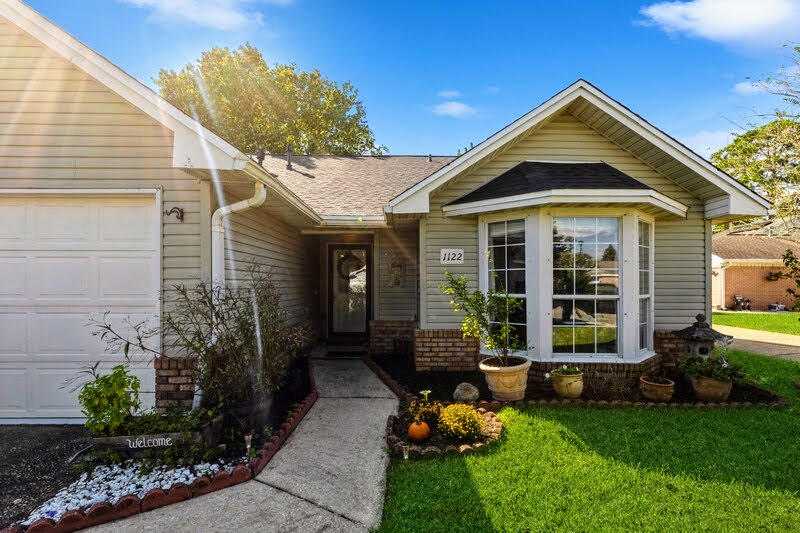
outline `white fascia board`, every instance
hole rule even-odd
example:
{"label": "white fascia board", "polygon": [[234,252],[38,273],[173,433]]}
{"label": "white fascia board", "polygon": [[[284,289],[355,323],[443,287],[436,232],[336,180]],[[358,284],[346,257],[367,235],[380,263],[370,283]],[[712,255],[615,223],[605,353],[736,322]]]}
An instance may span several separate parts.
{"label": "white fascia board", "polygon": [[731,195],[752,203],[751,210],[766,214],[771,205],[767,200],[758,195],[646,121],[606,95],[584,80],[578,80],[542,104],[487,139],[474,148],[391,200],[388,207],[395,213],[424,213],[429,211],[429,194],[444,183],[517,136],[564,108],[580,96],[584,98],[683,164]]}
{"label": "white fascia board", "polygon": [[641,203],[652,205],[671,214],[685,218],[688,211],[687,206],[656,191],[644,189],[554,189],[494,199],[472,202],[442,207],[444,215],[453,216],[471,215],[495,211],[562,203],[609,204],[620,203],[624,204]]}
{"label": "white fascia board", "polygon": [[389,227],[385,217],[381,215],[371,215],[367,216],[351,215],[328,215],[320,217],[319,225],[323,227],[362,228],[382,228]]}
{"label": "white fascia board", "polygon": [[230,170],[241,170],[247,156],[168,102],[162,97],[23,3],[17,0],[0,0],[0,16],[5,18],[51,50],[89,75],[155,120],[174,132],[173,165],[178,168],[196,168]]}

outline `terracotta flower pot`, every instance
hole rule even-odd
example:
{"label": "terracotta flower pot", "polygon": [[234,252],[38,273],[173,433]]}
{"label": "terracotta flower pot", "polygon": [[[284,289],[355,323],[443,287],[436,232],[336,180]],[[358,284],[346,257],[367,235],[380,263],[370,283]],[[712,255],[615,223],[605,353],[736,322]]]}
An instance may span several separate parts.
{"label": "terracotta flower pot", "polygon": [[553,388],[560,397],[568,399],[575,399],[579,398],[583,390],[584,385],[583,380],[583,373],[578,374],[568,375],[553,375],[552,380]]}
{"label": "terracotta flower pot", "polygon": [[485,359],[479,363],[480,370],[484,373],[488,386],[492,392],[493,397],[497,400],[504,401],[512,401],[524,399],[527,385],[527,374],[531,365],[531,361],[520,357],[509,357],[510,366],[498,366],[496,357]]}
{"label": "terracotta flower pot", "polygon": [[675,383],[671,380],[665,378],[661,378],[669,383],[658,383],[649,380],[648,376],[642,375],[639,380],[639,385],[642,395],[647,399],[654,402],[667,402],[673,398],[675,387]]}
{"label": "terracotta flower pot", "polygon": [[723,402],[727,400],[732,388],[732,382],[728,381],[722,381],[706,377],[700,377],[696,378],[692,377],[690,379],[697,399],[704,401],[715,402]]}

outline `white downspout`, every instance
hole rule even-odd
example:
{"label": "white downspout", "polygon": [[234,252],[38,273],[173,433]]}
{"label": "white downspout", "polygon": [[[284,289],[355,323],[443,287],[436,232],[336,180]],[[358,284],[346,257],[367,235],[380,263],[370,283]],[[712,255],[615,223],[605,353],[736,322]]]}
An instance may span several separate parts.
{"label": "white downspout", "polygon": [[[258,207],[264,204],[267,197],[267,190],[266,185],[256,182],[254,195],[250,198],[231,204],[219,207],[213,214],[211,218],[211,267],[212,287],[222,287],[225,283],[225,242],[224,219],[230,214]],[[201,388],[196,384],[195,392],[192,409],[199,408],[203,393]],[[216,342],[215,337],[212,337],[211,343]]]}
{"label": "white downspout", "polygon": [[250,198],[228,205],[219,207],[213,214],[211,218],[211,267],[212,287],[224,286],[225,282],[225,240],[224,219],[230,214],[243,211],[263,205],[267,196],[267,189],[264,184],[257,182],[255,185],[254,195]]}

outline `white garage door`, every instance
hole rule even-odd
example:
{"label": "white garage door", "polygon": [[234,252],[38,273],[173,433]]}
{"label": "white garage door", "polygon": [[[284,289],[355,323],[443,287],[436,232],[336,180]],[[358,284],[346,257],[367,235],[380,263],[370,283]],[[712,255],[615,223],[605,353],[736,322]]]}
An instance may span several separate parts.
{"label": "white garage door", "polygon": [[[76,391],[66,383],[88,365],[100,360],[106,368],[122,360],[121,354],[107,354],[104,344],[92,335],[87,321],[110,310],[115,322],[129,316],[134,320],[154,320],[159,311],[160,220],[154,195],[78,196],[0,195],[0,419],[81,417]],[[155,372],[141,358],[134,371],[142,380],[142,389],[151,392],[144,399],[151,404]]]}

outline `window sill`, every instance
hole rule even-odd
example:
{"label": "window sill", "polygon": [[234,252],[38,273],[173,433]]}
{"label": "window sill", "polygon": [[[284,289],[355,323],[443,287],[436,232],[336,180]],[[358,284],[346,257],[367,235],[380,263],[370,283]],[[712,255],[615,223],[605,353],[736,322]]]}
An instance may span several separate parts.
{"label": "window sill", "polygon": [[[581,355],[555,354],[551,356],[540,356],[536,354],[527,354],[524,352],[518,352],[511,355],[513,355],[527,358],[534,362],[559,363],[585,363],[634,364],[642,362],[656,355],[654,351],[650,350],[626,357],[620,357],[616,355]],[[481,350],[480,354],[487,357],[495,355],[491,351],[485,350]]]}

